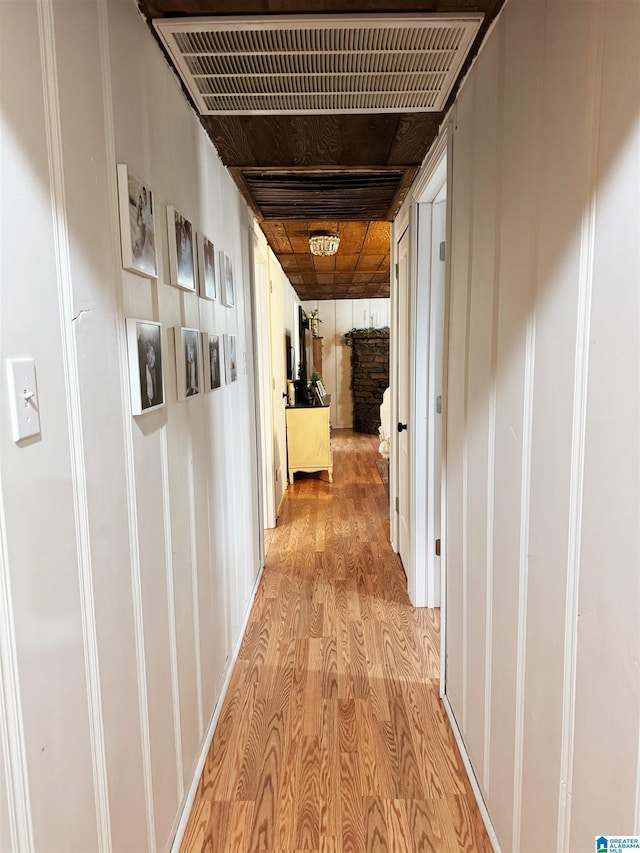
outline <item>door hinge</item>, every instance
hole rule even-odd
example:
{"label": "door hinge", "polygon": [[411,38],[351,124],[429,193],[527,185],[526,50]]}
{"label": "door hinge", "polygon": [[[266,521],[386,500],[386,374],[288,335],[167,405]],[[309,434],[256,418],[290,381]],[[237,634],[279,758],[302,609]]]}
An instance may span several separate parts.
{"label": "door hinge", "polygon": [[399,513],[399,498],[400,497],[396,496],[395,501],[395,509],[396,513]]}
{"label": "door hinge", "polygon": [[435,552],[436,556],[440,556],[441,554],[441,540],[442,539],[438,538],[435,541]]}
{"label": "door hinge", "polygon": [[439,252],[439,257],[440,261],[445,261],[446,257],[446,241],[442,241],[441,243],[440,241]]}
{"label": "door hinge", "polygon": [[399,278],[399,263],[396,262],[395,267],[395,274],[396,282]]}
{"label": "door hinge", "polygon": [[442,396],[437,396],[436,399],[436,413],[441,414],[442,412]]}

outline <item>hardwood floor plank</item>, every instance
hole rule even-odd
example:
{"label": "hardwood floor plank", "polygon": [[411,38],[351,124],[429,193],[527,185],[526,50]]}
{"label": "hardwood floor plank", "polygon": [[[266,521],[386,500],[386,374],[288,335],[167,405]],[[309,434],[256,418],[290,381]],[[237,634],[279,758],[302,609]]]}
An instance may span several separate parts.
{"label": "hardwood floor plank", "polygon": [[[413,688],[419,698],[420,718],[418,725],[422,733],[422,741],[434,746],[430,757],[445,795],[456,794],[466,796],[468,792],[466,775],[460,754],[436,686],[428,684],[414,684]],[[415,728],[416,737],[419,729]]]}
{"label": "hardwood floor plank", "polygon": [[249,844],[249,850],[271,850],[273,847],[276,810],[279,792],[284,746],[285,720],[283,712],[277,712],[270,721],[265,742],[265,752],[262,769],[258,781],[254,806],[253,821]]}
{"label": "hardwood floor plank", "polygon": [[324,604],[321,602],[312,601],[311,606],[309,633],[310,637],[324,637]]}
{"label": "hardwood floor plank", "polygon": [[268,623],[270,626],[270,633],[267,648],[259,669],[258,682],[257,699],[270,699],[273,695],[276,678],[277,667],[279,658],[279,649],[281,642],[278,630],[274,630],[274,623]]}
{"label": "hardwood floor plank", "polygon": [[296,827],[297,801],[301,760],[300,755],[302,736],[297,731],[293,738],[290,737],[283,768],[283,772],[274,833],[274,850],[280,850],[293,849],[295,841]]}
{"label": "hardwood floor plank", "polygon": [[[254,806],[254,802],[243,801],[239,801],[231,804],[228,818],[229,824],[225,847],[220,849],[227,853],[235,853],[248,849],[250,828],[251,830]],[[213,848],[211,853],[217,853],[217,849]]]}
{"label": "hardwood floor plank", "polygon": [[423,708],[420,703],[413,685],[406,685],[404,690],[405,702],[405,710],[410,722],[417,761],[419,766],[426,796],[431,799],[445,796],[448,791],[447,782],[437,770],[443,760],[437,755],[438,750],[442,748],[438,741],[431,732],[426,736],[426,729]]}
{"label": "hardwood floor plank", "polygon": [[355,699],[344,700],[340,699],[338,703],[339,741],[339,747],[341,752],[356,752],[358,748],[358,735],[356,718],[355,703]]}
{"label": "hardwood floor plank", "polygon": [[260,768],[262,763],[267,724],[270,713],[271,703],[266,700],[257,700],[254,706],[253,713],[246,738],[246,745],[244,751],[244,756],[234,799],[242,800],[255,801]]}
{"label": "hardwood floor plank", "polygon": [[202,851],[209,837],[209,821],[212,805],[210,801],[201,798],[195,802],[183,840],[182,845],[182,850],[187,851]]}
{"label": "hardwood floor plank", "polygon": [[319,736],[319,742],[321,758],[320,765],[319,824],[321,837],[334,837],[338,835],[340,824],[340,765],[339,758],[340,752],[338,722],[338,713],[337,700],[330,699],[322,701],[322,723]]}
{"label": "hardwood floor plank", "polygon": [[[269,623],[260,619],[255,620],[251,619],[248,624],[246,632],[239,653],[239,660],[247,661],[251,666],[251,671],[254,672],[257,680],[257,675],[264,661],[267,649],[271,627]],[[254,612],[257,608],[254,605]],[[254,680],[250,675],[250,680]]]}
{"label": "hardwood floor plank", "polygon": [[344,853],[362,853],[365,841],[364,826],[364,801],[360,779],[360,767],[356,753],[341,753],[340,758],[341,829],[342,849]]}
{"label": "hardwood floor plank", "polygon": [[404,799],[424,799],[426,795],[414,749],[410,723],[401,697],[396,697],[390,702],[391,720],[391,726],[396,747],[396,752],[398,765],[397,792],[398,797]]}
{"label": "hardwood floor plank", "polygon": [[420,681],[424,676],[422,665],[422,658],[416,648],[413,627],[410,620],[403,618],[402,612],[399,608],[394,611],[390,620],[386,623],[390,631],[394,650],[394,655],[400,674],[404,675],[409,681]]}
{"label": "hardwood floor plank", "polygon": [[353,679],[354,689],[354,695],[360,699],[368,699],[370,695],[370,688],[368,672],[369,666],[365,645],[363,629],[361,623],[350,621],[348,624],[349,646],[349,670]]}
{"label": "hardwood floor plank", "polygon": [[273,685],[271,701],[271,707],[273,711],[286,709],[290,703],[295,675],[297,640],[291,639],[289,640],[281,640],[279,660],[279,664],[276,670]]}
{"label": "hardwood floor plank", "polygon": [[322,696],[326,699],[338,699],[338,672],[337,649],[337,641],[335,637],[326,637],[322,639],[322,666],[321,670],[322,678]]}
{"label": "hardwood floor plank", "polygon": [[238,686],[225,702],[212,747],[207,758],[200,783],[201,796],[213,799],[232,799],[233,787],[237,778],[236,774],[243,760],[246,734],[252,715],[257,688],[256,682]]}
{"label": "hardwood floor plank", "polygon": [[466,797],[458,796],[453,796],[434,801],[435,810],[438,816],[441,829],[444,849],[448,849],[470,853],[491,853],[492,849],[483,827],[472,817],[471,809]]}
{"label": "hardwood floor plank", "polygon": [[412,848],[411,833],[407,819],[405,805],[405,801],[401,800],[386,800],[385,805],[386,819],[390,850],[395,851],[406,851],[410,853]]}
{"label": "hardwood floor plank", "polygon": [[296,848],[305,849],[318,849],[320,841],[320,767],[321,757],[318,737],[303,737],[300,756],[300,771],[296,815],[296,833],[295,838]]}
{"label": "hardwood floor plank", "polygon": [[404,803],[412,847],[408,849],[414,853],[431,853],[448,849],[444,845],[433,800],[422,801],[416,800],[408,800]]}
{"label": "hardwood floor plank", "polygon": [[255,698],[258,686],[254,683],[250,683],[245,690],[244,700],[237,718],[235,726],[229,738],[229,742],[220,769],[219,781],[216,787],[218,800],[231,800],[235,798],[239,770],[246,759],[246,748],[247,736],[250,731],[256,705]]}
{"label": "hardwood floor plank", "polygon": [[375,466],[377,442],[375,437],[337,430],[334,442],[334,483],[329,484],[325,475],[299,475],[286,494],[276,530],[269,533],[266,563],[182,844],[182,853],[366,853],[412,853],[469,851],[488,853],[490,846],[439,693],[439,612],[411,608],[402,564],[389,545],[388,497]]}
{"label": "hardwood floor plank", "polygon": [[385,801],[377,797],[367,797],[365,803],[365,848],[366,853],[393,853],[393,848],[390,847],[387,827]]}
{"label": "hardwood floor plank", "polygon": [[212,851],[223,850],[225,847],[230,828],[230,819],[231,803],[227,802],[212,802],[206,829],[207,842]]}
{"label": "hardwood floor plank", "polygon": [[358,729],[359,743],[358,755],[360,760],[362,790],[365,795],[381,797],[394,797],[394,788],[389,754],[386,744],[381,744],[381,738],[377,736],[377,724],[373,717],[370,701],[357,699],[356,704],[356,717]]}
{"label": "hardwood floor plank", "polygon": [[306,736],[314,736],[318,730],[318,715],[320,711],[320,700],[322,696],[322,638],[309,638],[308,671],[305,691],[303,733]]}

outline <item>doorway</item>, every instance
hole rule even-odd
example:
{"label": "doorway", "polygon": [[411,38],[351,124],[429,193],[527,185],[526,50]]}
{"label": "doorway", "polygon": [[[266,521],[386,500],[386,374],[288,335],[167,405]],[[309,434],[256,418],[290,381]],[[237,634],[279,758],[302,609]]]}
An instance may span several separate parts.
{"label": "doorway", "polygon": [[423,491],[425,524],[426,606],[440,607],[441,601],[441,528],[442,460],[442,430],[445,298],[446,232],[446,176],[433,201],[422,202],[417,205],[418,225],[418,284],[428,317],[426,337],[417,340],[421,353],[426,391],[423,403],[426,426],[426,474]]}
{"label": "doorway", "polygon": [[446,273],[447,193],[447,136],[445,132],[417,180],[403,217],[399,218],[394,238],[395,244],[396,274],[394,300],[397,322],[394,349],[395,363],[394,376],[395,426],[397,431],[392,446],[392,464],[395,474],[392,490],[393,541],[405,568],[411,602],[417,607],[440,607],[442,598],[441,554],[443,450],[442,437]]}

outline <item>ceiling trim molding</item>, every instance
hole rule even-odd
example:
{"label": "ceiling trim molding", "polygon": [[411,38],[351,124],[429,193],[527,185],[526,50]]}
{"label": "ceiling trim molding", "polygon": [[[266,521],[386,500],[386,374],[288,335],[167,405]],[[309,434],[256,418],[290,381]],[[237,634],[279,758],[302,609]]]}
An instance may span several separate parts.
{"label": "ceiling trim molding", "polygon": [[437,137],[426,156],[420,169],[416,171],[415,179],[411,188],[411,198],[413,202],[418,203],[428,200],[422,198],[435,172],[439,167],[443,158],[447,153],[449,135],[452,129],[449,122],[441,128]]}

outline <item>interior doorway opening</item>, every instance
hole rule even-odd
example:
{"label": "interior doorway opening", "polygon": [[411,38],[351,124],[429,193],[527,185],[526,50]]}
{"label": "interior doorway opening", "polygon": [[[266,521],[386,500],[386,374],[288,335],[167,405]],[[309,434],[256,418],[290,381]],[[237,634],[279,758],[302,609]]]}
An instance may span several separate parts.
{"label": "interior doorway opening", "polygon": [[442,602],[442,529],[443,435],[445,348],[445,303],[447,272],[446,236],[447,232],[448,136],[444,133],[417,181],[394,226],[395,277],[392,300],[398,330],[393,341],[393,423],[395,427],[392,445],[392,544],[399,554],[406,572],[411,601],[417,607],[440,607]]}

